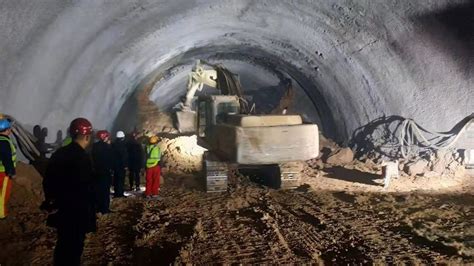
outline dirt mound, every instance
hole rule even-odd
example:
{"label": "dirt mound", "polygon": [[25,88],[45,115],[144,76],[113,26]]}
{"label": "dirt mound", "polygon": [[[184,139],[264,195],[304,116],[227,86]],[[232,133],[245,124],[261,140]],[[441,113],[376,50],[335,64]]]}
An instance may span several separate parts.
{"label": "dirt mound", "polygon": [[465,174],[462,155],[453,150],[438,151],[427,158],[421,158],[410,160],[399,159],[400,177],[391,180],[388,189],[383,188],[382,166],[386,162],[382,156],[378,156],[374,153],[364,155],[354,159],[354,155],[350,148],[342,148],[333,141],[320,134],[320,157],[307,161],[302,174],[302,182],[310,185],[315,189],[357,191],[377,191],[404,192],[417,190],[434,192],[463,191],[471,191],[473,180]]}
{"label": "dirt mound", "polygon": [[181,136],[174,138],[162,138],[161,142],[159,143],[160,147],[163,152],[163,160],[165,165],[164,170],[166,172],[176,174],[189,173],[193,173],[198,172],[202,170],[203,163],[202,159],[203,153],[207,150],[198,145],[197,140],[197,135],[191,136]]}
{"label": "dirt mound", "polygon": [[39,210],[39,206],[43,200],[42,185],[42,178],[32,166],[19,162],[17,168],[17,175],[13,182],[11,197],[8,205],[9,215],[5,220],[0,220],[0,247],[0,264],[4,265],[17,264],[20,257],[28,258],[31,254],[31,248],[34,247],[38,249],[47,248],[48,237],[51,236],[51,231],[45,224],[46,215]]}

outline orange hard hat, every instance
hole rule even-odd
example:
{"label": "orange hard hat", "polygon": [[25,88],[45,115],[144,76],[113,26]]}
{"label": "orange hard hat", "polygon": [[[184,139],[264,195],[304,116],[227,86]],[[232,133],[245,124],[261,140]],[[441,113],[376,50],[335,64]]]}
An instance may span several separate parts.
{"label": "orange hard hat", "polygon": [[159,140],[160,139],[156,136],[151,136],[149,139],[150,144],[156,144]]}

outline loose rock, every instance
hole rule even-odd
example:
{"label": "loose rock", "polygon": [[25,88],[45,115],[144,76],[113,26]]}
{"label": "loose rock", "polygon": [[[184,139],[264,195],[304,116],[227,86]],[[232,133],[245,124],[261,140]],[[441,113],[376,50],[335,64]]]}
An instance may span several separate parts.
{"label": "loose rock", "polygon": [[405,169],[404,170],[408,175],[412,176],[416,175],[421,174],[426,170],[428,163],[426,160],[420,160],[418,161],[409,163],[405,165]]}
{"label": "loose rock", "polygon": [[354,154],[350,148],[343,148],[330,155],[329,156],[326,161],[326,163],[333,164],[346,164],[352,162],[354,159]]}

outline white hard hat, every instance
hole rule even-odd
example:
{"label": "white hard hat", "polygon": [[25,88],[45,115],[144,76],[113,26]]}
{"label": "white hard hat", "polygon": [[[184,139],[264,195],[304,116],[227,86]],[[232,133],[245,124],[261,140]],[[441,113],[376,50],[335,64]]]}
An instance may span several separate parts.
{"label": "white hard hat", "polygon": [[125,138],[125,135],[123,131],[119,131],[116,133],[116,137],[119,138]]}

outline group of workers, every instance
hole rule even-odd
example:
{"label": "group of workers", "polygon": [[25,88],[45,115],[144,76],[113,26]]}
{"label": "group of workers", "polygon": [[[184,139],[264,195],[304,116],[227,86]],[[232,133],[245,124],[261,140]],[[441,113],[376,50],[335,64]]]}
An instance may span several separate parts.
{"label": "group of workers", "polygon": [[[126,140],[124,132],[117,132],[115,141],[111,141],[109,132],[102,130],[95,133],[97,141],[93,144],[93,126],[86,118],[77,118],[72,121],[69,128],[70,141],[53,153],[49,161],[43,181],[43,185],[45,200],[41,205],[41,209],[48,212],[47,225],[57,229],[57,241],[54,253],[54,265],[79,265],[86,233],[96,231],[96,213],[106,214],[110,212],[110,189],[113,179],[114,197],[124,197],[124,183],[127,169],[129,173],[130,190],[140,191],[140,171],[146,167],[146,187],[144,195],[149,198],[158,196],[160,184],[160,167],[161,153],[158,143],[160,139],[156,136],[149,136],[145,149],[138,140],[136,132],[132,134],[130,140]],[[11,179],[15,178],[16,156],[16,149],[11,137],[11,125],[9,120],[0,118],[0,218],[4,219],[7,215],[7,203],[12,186]]]}

